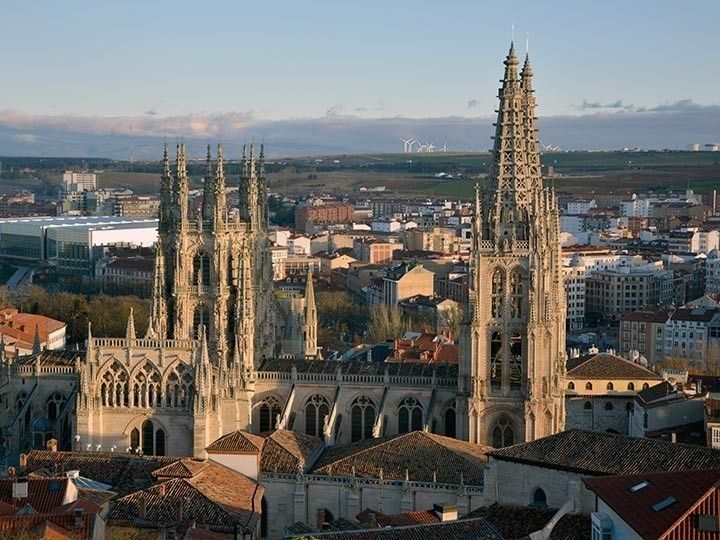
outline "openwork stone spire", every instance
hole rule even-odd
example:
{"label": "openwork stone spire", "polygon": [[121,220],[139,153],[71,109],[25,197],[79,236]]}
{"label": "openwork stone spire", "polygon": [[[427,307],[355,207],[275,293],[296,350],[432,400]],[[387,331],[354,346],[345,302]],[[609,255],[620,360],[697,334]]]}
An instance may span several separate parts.
{"label": "openwork stone spire", "polygon": [[528,174],[528,164],[525,113],[525,96],[518,73],[518,63],[513,44],[504,62],[505,70],[498,96],[500,100],[494,140],[493,159],[487,203],[484,236],[485,240],[494,240],[498,246],[503,246],[515,239],[527,239],[528,219],[532,197],[531,192],[533,184]]}

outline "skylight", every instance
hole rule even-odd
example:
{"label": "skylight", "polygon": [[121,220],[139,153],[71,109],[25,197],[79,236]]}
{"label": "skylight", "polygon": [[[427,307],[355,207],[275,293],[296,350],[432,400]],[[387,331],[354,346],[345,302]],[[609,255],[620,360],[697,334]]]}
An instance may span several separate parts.
{"label": "skylight", "polygon": [[659,512],[677,502],[675,498],[672,496],[670,496],[652,506],[652,510],[656,512]]}
{"label": "skylight", "polygon": [[649,486],[650,485],[649,481],[645,480],[631,487],[630,490],[631,493],[634,493],[643,489]]}

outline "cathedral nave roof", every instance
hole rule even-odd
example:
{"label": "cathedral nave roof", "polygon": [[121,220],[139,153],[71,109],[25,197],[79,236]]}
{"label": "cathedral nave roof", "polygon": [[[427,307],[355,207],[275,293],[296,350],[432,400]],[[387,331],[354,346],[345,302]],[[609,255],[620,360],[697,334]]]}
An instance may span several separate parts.
{"label": "cathedral nave roof", "polygon": [[419,362],[406,362],[402,363],[394,362],[372,362],[325,360],[309,360],[286,358],[264,359],[257,371],[276,372],[290,372],[294,366],[299,373],[318,373],[335,374],[339,367],[343,374],[384,375],[386,368],[390,376],[419,376],[430,377],[435,373],[437,377],[458,377],[458,364],[430,364]]}

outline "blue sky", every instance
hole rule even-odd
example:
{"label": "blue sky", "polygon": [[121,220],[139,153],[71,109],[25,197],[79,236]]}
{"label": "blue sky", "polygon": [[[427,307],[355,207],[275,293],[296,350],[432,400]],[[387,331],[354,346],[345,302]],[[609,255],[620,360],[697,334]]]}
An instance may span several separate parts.
{"label": "blue sky", "polygon": [[[617,114],[683,103],[696,107],[719,105],[720,74],[717,60],[720,1],[629,0],[517,2],[491,1],[271,1],[116,1],[40,1],[3,3],[0,39],[0,110],[14,115],[0,115],[0,125],[12,125],[17,114],[24,115],[26,126],[49,116],[96,118],[137,118],[136,127],[159,118],[184,118],[178,129],[213,136],[203,128],[208,116],[230,114],[225,120],[238,123],[331,117],[390,118],[489,117],[494,112],[498,82],[514,23],[516,44],[522,53],[528,32],[540,116]],[[119,124],[107,129],[125,131]]]}

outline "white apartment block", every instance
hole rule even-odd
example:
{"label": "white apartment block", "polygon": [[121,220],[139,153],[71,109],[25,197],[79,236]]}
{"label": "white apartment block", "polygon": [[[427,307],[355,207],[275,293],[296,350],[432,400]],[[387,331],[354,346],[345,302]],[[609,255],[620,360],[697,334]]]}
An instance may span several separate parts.
{"label": "white apartment block", "polygon": [[713,293],[720,294],[720,250],[715,249],[707,253],[705,276],[705,293]]}
{"label": "white apartment block", "polygon": [[590,209],[597,208],[597,204],[594,199],[589,201],[585,200],[581,200],[571,201],[567,203],[567,214],[572,215],[585,215],[589,213]]}
{"label": "white apartment block", "polygon": [[[687,360],[695,367],[702,369],[705,361],[712,349],[718,345],[720,334],[720,308],[693,307],[691,308],[677,308],[665,324],[665,358],[676,356]],[[715,355],[718,351],[712,351]]]}
{"label": "white apartment block", "polygon": [[85,191],[95,191],[97,186],[97,178],[95,173],[77,173],[70,171],[66,171],[63,175],[63,184],[66,193],[73,193]]}

